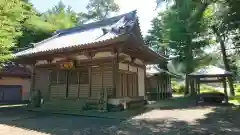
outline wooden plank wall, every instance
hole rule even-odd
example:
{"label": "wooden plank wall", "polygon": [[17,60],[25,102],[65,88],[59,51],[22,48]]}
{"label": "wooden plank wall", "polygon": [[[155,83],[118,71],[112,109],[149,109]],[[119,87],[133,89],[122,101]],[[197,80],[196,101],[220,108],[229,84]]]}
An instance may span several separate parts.
{"label": "wooden plank wall", "polygon": [[36,69],[35,82],[36,82],[35,84],[35,88],[36,90],[40,90],[42,94],[44,99],[48,99],[49,95],[49,93],[48,89],[50,81],[49,80],[50,71],[45,69]]}
{"label": "wooden plank wall", "polygon": [[79,97],[82,98],[87,98],[89,93],[89,89],[88,84],[80,84],[79,89]]}
{"label": "wooden plank wall", "polygon": [[113,73],[111,69],[113,69],[109,66],[106,66],[102,67],[92,68],[92,82],[91,89],[92,97],[95,98],[99,96],[99,92],[104,88],[106,88],[110,91],[108,91],[109,96],[114,96],[112,95],[113,93],[112,89],[113,87],[113,80],[112,75]]}
{"label": "wooden plank wall", "polygon": [[[98,98],[100,90],[104,88],[106,88],[110,91],[108,91],[109,96],[113,96],[113,92],[112,87],[113,89],[112,67],[110,66],[104,66],[100,67],[92,68],[91,87],[91,97],[96,98]],[[38,70],[36,73],[36,89],[40,89],[44,94],[46,97],[53,98],[57,98],[61,99],[62,98],[66,98],[66,93],[67,84],[51,84],[50,86],[50,70],[46,70],[46,72],[42,70]],[[85,98],[89,97],[89,82],[85,84],[81,84],[78,79],[78,83],[69,83],[68,86],[68,96],[67,98]],[[84,74],[84,72],[78,71],[75,73],[77,74],[80,72],[82,73],[80,74]],[[87,69],[86,72],[88,72]]]}
{"label": "wooden plank wall", "polygon": [[68,89],[69,94],[68,92],[68,98],[78,98],[79,85],[77,84],[69,84],[69,89],[68,87],[69,91]]}
{"label": "wooden plank wall", "polygon": [[92,83],[91,88],[91,96],[94,98],[98,98],[100,90],[102,89],[102,76],[101,69],[99,68],[92,68],[92,78],[91,83],[92,81],[91,85]]}
{"label": "wooden plank wall", "polygon": [[170,80],[170,76],[166,75],[162,75],[159,77],[155,76],[148,78],[147,77],[148,87],[148,92],[152,94],[148,95],[149,96],[151,96],[155,100],[159,100],[164,99],[170,97],[171,91],[170,86],[171,88]]}
{"label": "wooden plank wall", "polygon": [[66,97],[66,84],[52,84],[50,87],[51,91],[50,89],[51,94],[50,92],[51,98],[52,99],[56,99],[54,98],[59,99],[67,98]]}
{"label": "wooden plank wall", "polygon": [[112,90],[113,86],[113,79],[112,76],[113,78],[113,74],[112,70],[109,70],[113,68],[109,67],[111,68],[105,67],[104,66],[103,75],[103,88],[107,88],[108,90],[108,94],[109,96],[113,96],[113,88]]}
{"label": "wooden plank wall", "polygon": [[121,72],[119,76],[120,89],[121,90],[117,91],[117,97],[134,97],[138,96],[138,81],[137,74],[135,73],[127,73]]}

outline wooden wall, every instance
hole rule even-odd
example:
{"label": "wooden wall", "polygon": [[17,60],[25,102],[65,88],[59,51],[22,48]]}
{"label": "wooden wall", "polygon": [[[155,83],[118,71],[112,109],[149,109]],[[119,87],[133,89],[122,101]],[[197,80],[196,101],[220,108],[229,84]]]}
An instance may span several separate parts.
{"label": "wooden wall", "polygon": [[170,76],[165,74],[160,74],[157,76],[152,76],[147,78],[146,80],[147,82],[146,81],[147,87],[147,91],[149,100],[157,100],[164,99],[170,97],[171,97],[172,93],[171,89],[171,85]]}
{"label": "wooden wall", "polygon": [[[140,68],[141,67],[138,67],[124,63],[119,62],[119,80],[118,91],[116,92],[116,96],[119,97],[135,97],[139,96],[139,76],[138,72]],[[142,79],[144,80],[144,75]]]}
{"label": "wooden wall", "polygon": [[107,88],[109,90],[108,93],[109,96],[113,96],[113,90],[112,92],[113,84],[113,77],[112,79],[113,75],[112,68],[111,66],[102,66],[104,67],[100,67],[92,68],[92,78],[91,91],[92,95],[90,96],[94,97],[98,97],[99,96],[99,92],[104,88]]}
{"label": "wooden wall", "polygon": [[[68,98],[74,99],[75,98],[85,98],[89,97],[90,89],[91,91],[91,97],[95,98],[99,97],[99,93],[103,88],[107,88],[109,90],[108,92],[109,96],[113,96],[113,77],[112,66],[108,65],[107,66],[93,67],[92,68],[91,86],[89,86],[89,82],[83,84],[78,81],[77,83],[69,83],[68,86]],[[37,90],[40,89],[43,95],[45,97],[43,98],[58,99],[66,98],[67,84],[67,82],[63,84],[50,84],[51,80],[51,70],[42,69],[38,69],[37,71],[36,69],[36,84],[35,86]],[[88,75],[88,71],[87,69],[85,74],[85,72],[77,72],[74,74],[80,74],[80,73]]]}
{"label": "wooden wall", "polygon": [[36,81],[35,88],[36,90],[40,90],[44,98],[47,99],[49,96],[49,90],[48,92],[49,88],[50,79],[49,81],[49,79],[50,71],[46,69],[38,69],[37,67],[36,72],[36,77],[35,75],[36,79],[35,83]]}

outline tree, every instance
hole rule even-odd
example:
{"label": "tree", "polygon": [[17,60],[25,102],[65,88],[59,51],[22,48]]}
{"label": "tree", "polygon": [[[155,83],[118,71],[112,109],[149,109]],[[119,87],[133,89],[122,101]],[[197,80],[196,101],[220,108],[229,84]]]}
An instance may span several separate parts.
{"label": "tree", "polygon": [[[217,42],[219,42],[222,54],[222,58],[224,65],[225,69],[228,71],[232,71],[236,73],[238,73],[238,68],[236,64],[236,61],[234,57],[231,57],[238,51],[237,44],[238,40],[239,42],[239,30],[240,26],[238,22],[239,22],[240,18],[240,10],[237,9],[239,8],[236,8],[235,4],[240,4],[240,3],[239,1],[227,0],[224,1],[219,1],[215,3],[215,7],[214,18],[211,23],[212,23],[212,30],[215,35],[217,38]],[[233,97],[235,94],[233,84],[233,78],[228,76],[228,80],[230,89],[230,93]],[[228,53],[227,47],[228,49],[230,45],[231,47],[231,41],[233,44],[233,48],[229,50],[234,52],[232,53],[233,52]]]}
{"label": "tree", "polygon": [[115,12],[119,11],[119,6],[113,1],[115,0],[90,0],[87,6],[86,7],[88,11],[87,13],[80,13],[79,15],[80,17],[84,17],[87,20],[101,20],[105,19],[109,16],[111,12]]}
{"label": "tree", "polygon": [[15,50],[15,51],[19,51],[19,49],[25,49],[31,47],[32,47],[31,43],[35,43],[47,38],[47,37],[51,36],[51,34],[57,30],[62,29],[64,29],[76,26],[78,24],[78,20],[77,13],[71,10],[71,7],[66,7],[62,1],[61,0],[58,4],[51,9],[46,12],[41,14],[39,13],[35,10],[32,11],[32,15],[22,23],[22,28],[21,26],[22,35],[16,39],[18,40]]}
{"label": "tree", "polygon": [[205,22],[203,17],[197,13],[200,19],[194,23],[190,20],[192,19],[192,15],[195,11],[198,6],[199,8],[199,2],[195,2],[191,0],[186,0],[182,1],[175,1],[175,3],[163,13],[159,14],[159,16],[153,20],[153,29],[149,31],[150,35],[147,38],[147,40],[151,46],[155,46],[155,48],[162,48],[162,45],[168,46],[168,55],[174,56],[177,61],[184,64],[185,68],[183,71],[186,75],[194,71],[195,67],[198,63],[197,62],[198,57],[203,51],[204,46],[208,45],[209,38],[205,36],[207,30]]}
{"label": "tree", "polygon": [[78,22],[77,12],[76,14],[73,10],[72,11],[70,6],[66,7],[62,1],[61,0],[58,4],[51,9],[46,12],[42,14],[43,19],[47,22],[53,25],[55,30],[64,29],[73,27],[77,25],[79,25]]}
{"label": "tree", "polygon": [[28,18],[28,17],[32,15],[32,11],[31,4],[30,5],[27,1],[21,0],[10,0],[12,1],[6,0],[1,0],[0,3],[0,63],[4,62],[10,58],[11,50],[17,43],[17,41],[16,39],[22,35],[22,30],[21,32],[22,25]]}

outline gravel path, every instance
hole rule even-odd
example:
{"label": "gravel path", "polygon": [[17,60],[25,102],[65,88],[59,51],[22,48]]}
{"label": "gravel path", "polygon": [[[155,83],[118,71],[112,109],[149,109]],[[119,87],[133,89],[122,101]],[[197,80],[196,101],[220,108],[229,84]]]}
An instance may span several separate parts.
{"label": "gravel path", "polygon": [[[0,135],[4,135],[8,134],[15,135],[45,135],[49,134],[64,135],[153,135],[157,134],[166,135],[231,135],[240,135],[240,125],[239,110],[237,111],[233,110],[229,108],[224,108],[226,109],[211,107],[206,107],[202,108],[198,107],[198,108],[179,109],[167,110],[154,110],[150,111],[126,121],[122,121],[114,119],[108,119],[72,116],[56,115],[40,115],[35,113],[11,111],[10,112],[0,113]],[[11,115],[13,117],[8,117]]]}

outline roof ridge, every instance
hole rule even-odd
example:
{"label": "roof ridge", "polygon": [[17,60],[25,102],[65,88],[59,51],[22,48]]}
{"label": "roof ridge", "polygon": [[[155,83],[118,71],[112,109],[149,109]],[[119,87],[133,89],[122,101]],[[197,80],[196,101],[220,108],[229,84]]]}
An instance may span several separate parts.
{"label": "roof ridge", "polygon": [[106,22],[111,21],[111,22],[116,21],[120,20],[118,19],[121,18],[129,14],[136,14],[136,10],[134,10],[123,14],[122,14],[108,18],[107,18],[103,20],[93,22],[84,24],[74,27],[66,29],[58,30],[54,32],[54,36],[56,34],[63,34],[67,32],[72,32],[76,30],[83,30],[91,28],[93,28],[93,26],[97,27],[106,25]]}

